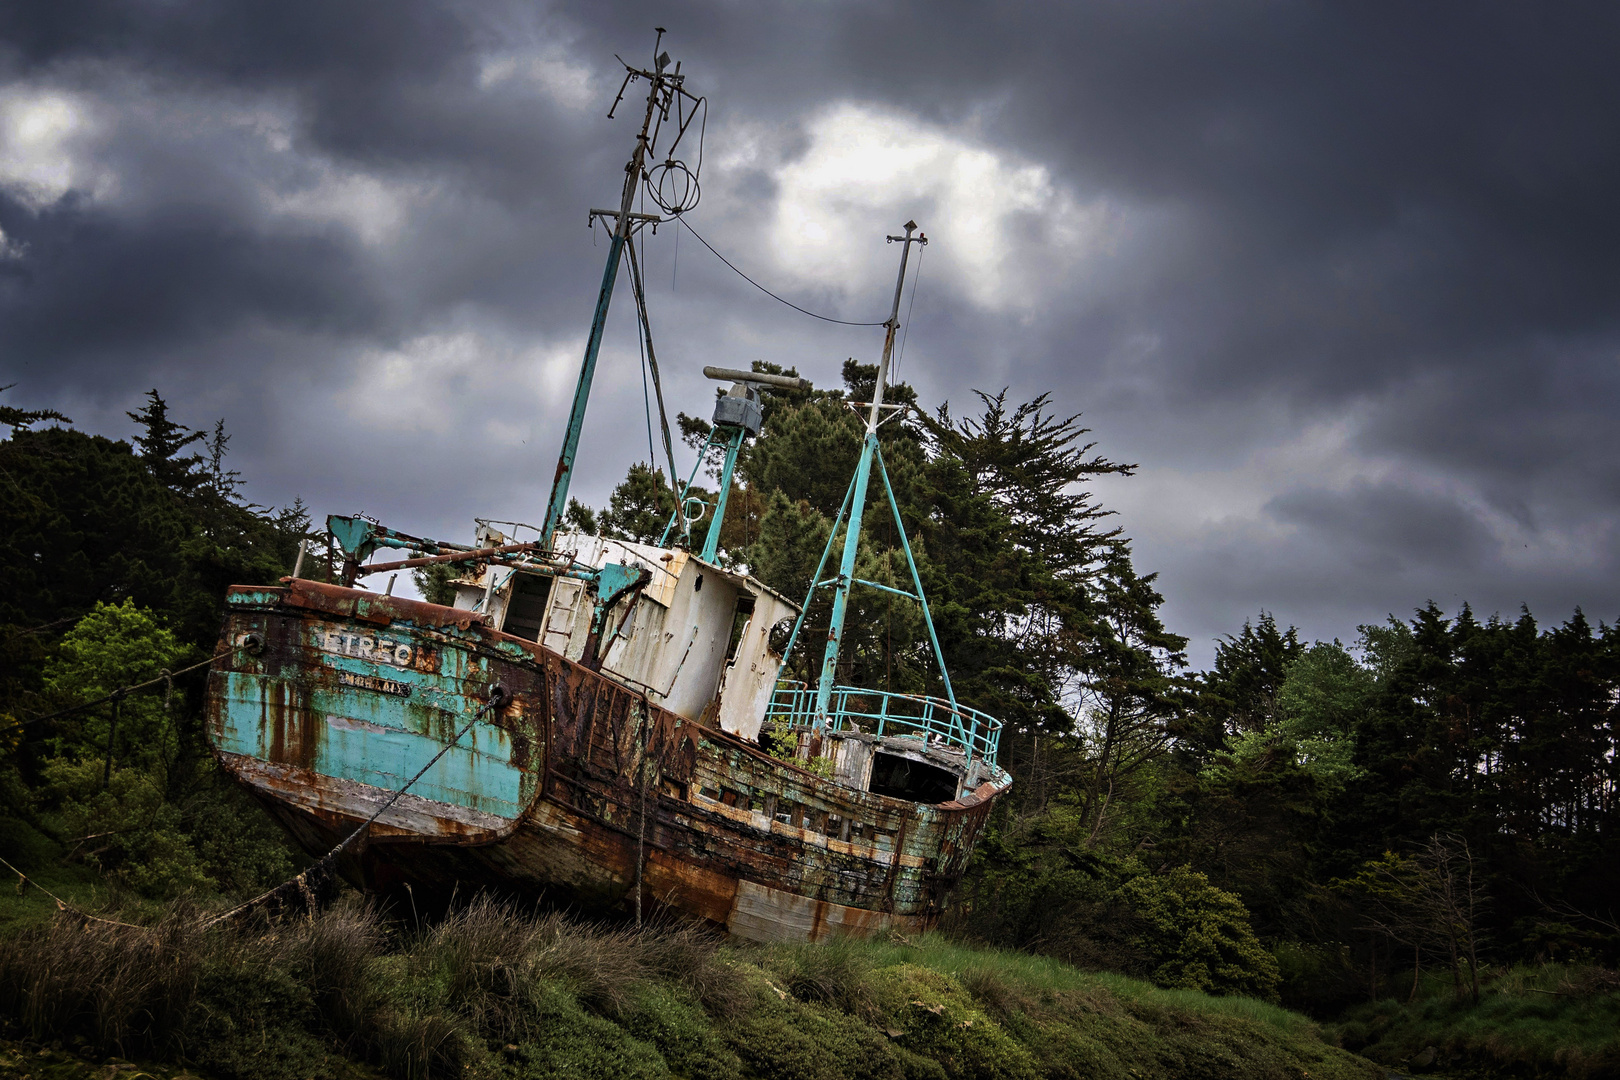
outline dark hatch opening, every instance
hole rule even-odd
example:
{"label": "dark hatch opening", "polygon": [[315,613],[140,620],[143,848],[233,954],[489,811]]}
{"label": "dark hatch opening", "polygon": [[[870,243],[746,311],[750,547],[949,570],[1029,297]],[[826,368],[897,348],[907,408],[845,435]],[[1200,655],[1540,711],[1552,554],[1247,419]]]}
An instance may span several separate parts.
{"label": "dark hatch opening", "polygon": [[949,801],[956,797],[957,777],[948,770],[899,756],[879,752],[874,755],[871,781],[868,789],[873,793],[920,803],[937,803]]}
{"label": "dark hatch opening", "polygon": [[732,627],[725,657],[725,662],[728,666],[734,662],[745,631],[750,621],[755,608],[755,598],[752,594],[742,593],[738,597],[734,614]]}
{"label": "dark hatch opening", "polygon": [[502,630],[506,633],[532,641],[537,641],[543,623],[553,579],[546,576],[520,573],[516,575]]}

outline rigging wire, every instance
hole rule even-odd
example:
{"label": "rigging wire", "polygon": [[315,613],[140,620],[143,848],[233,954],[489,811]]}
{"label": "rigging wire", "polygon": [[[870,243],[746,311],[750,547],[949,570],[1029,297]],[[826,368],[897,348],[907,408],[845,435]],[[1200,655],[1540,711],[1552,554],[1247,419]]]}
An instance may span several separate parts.
{"label": "rigging wire", "polygon": [[208,665],[221,657],[229,654],[230,649],[225,649],[200,662],[171,672],[166,670],[156,678],[142,682],[121,687],[102,697],[47,714],[23,720],[15,720],[1,731],[15,730],[82,711],[123,698],[129,694],[165,683],[175,677]]}
{"label": "rigging wire", "polygon": [[651,376],[653,390],[659,404],[662,438],[670,469],[670,481],[673,487],[677,481],[672,444],[672,439],[656,356],[652,341],[650,322],[647,310],[645,288],[636,245],[631,243],[628,247],[632,286],[645,339],[647,366]]}
{"label": "rigging wire", "polygon": [[279,885],[229,910],[202,921],[200,927],[205,929],[230,919],[296,887],[308,899],[313,899],[312,878],[331,877],[337,858],[358,839],[369,834],[370,827],[452,749],[456,747],[472,728],[490,711],[502,708],[513,699],[499,682],[492,687],[490,699],[479,708],[455,736],[402,787],[396,791],[365,821],[310,867]]}
{"label": "rigging wire", "polygon": [[927,245],[919,245],[918,253],[917,266],[914,276],[911,297],[907,310],[906,322],[899,351],[893,366],[892,379],[898,383],[901,362],[903,358],[912,320],[912,314],[920,284],[923,255]]}
{"label": "rigging wire", "polygon": [[[650,409],[650,394],[648,384],[646,345],[638,304],[637,327],[638,351],[640,355],[644,397],[644,406],[649,448],[649,468],[656,469],[656,455]],[[645,231],[639,231],[628,238],[632,247],[640,239],[643,257],[645,253]],[[642,211],[645,212],[645,185],[642,187]],[[630,274],[633,288],[635,284],[633,263]]]}
{"label": "rigging wire", "polygon": [[676,216],[675,220],[689,232],[728,267],[759,290],[788,307],[819,320],[835,324],[864,327],[884,326],[887,320],[873,321],[853,321],[838,319],[816,313],[791,302],[773,292],[750,277],[718,251],[680,216]]}
{"label": "rigging wire", "polygon": [[640,355],[644,397],[644,407],[649,447],[649,467],[656,468],[656,456],[650,410],[650,399],[644,338],[638,324],[638,350]]}

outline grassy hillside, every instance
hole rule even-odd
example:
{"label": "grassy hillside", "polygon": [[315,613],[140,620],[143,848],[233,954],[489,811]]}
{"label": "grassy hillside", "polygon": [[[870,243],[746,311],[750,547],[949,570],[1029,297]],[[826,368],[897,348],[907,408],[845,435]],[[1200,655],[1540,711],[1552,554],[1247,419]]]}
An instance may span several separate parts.
{"label": "grassy hillside", "polygon": [[1374,1077],[1383,1070],[1325,1043],[1304,1017],[1254,1000],[1161,990],[1125,977],[1084,973],[1051,960],[964,946],[936,937],[811,947],[765,947],[720,943],[688,928],[632,929],[580,925],[558,916],[528,917],[479,903],[434,928],[402,928],[354,901],[313,919],[247,928],[200,929],[196,912],[174,907],[150,930],[59,919],[10,928],[0,940],[0,1007],[11,1041],[0,1047],[0,1077],[87,1075],[110,1057],[142,1061],[148,1073],[168,1077],[181,1067],[220,1079],[371,1076],[780,1078],[786,1080],[881,1078]]}
{"label": "grassy hillside", "polygon": [[1415,1003],[1387,1001],[1356,1007],[1328,1029],[1348,1046],[1383,1064],[1458,1069],[1481,1069],[1503,1075],[1587,1078],[1620,1077],[1620,981],[1612,970],[1583,965],[1519,966],[1496,974],[1483,985],[1479,1006],[1456,998],[1449,977],[1438,975],[1425,980]]}

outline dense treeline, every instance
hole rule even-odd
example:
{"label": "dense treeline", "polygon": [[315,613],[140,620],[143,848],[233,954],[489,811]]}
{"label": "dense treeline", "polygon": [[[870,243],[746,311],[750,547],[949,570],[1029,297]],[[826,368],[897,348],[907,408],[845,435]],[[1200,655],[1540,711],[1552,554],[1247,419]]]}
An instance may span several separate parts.
{"label": "dense treeline", "polygon": [[[1433,972],[1469,999],[1500,965],[1542,958],[1615,964],[1620,941],[1612,897],[1620,894],[1616,807],[1620,632],[1577,613],[1556,627],[1425,606],[1339,642],[1308,643],[1264,613],[1219,643],[1209,671],[1188,671],[1184,640],[1162,624],[1155,576],[1137,571],[1127,539],[1092,492],[1097,478],[1135,471],[1096,452],[1083,427],[1044,398],[1018,403],[982,394],[970,413],[913,410],[881,427],[882,449],[959,700],[1005,719],[1000,760],[1015,775],[956,897],[951,926],[987,941],[1183,987],[1276,998],[1327,1015],[1365,998],[1407,997]],[[245,503],[225,461],[228,435],[181,427],[155,390],[132,416],[132,443],[81,433],[59,415],[0,406],[0,485],[0,761],[6,858],[80,869],[108,887],[157,898],[187,889],[241,891],[278,878],[296,859],[259,812],[214,771],[202,740],[199,679],[59,719],[38,719],[208,656],[227,584],[270,582],[288,572],[311,523],[301,504],[278,511]],[[842,389],[767,393],[765,432],[743,452],[730,498],[721,556],[794,598],[805,594],[854,468],[862,423],[848,403],[868,399],[875,371],[850,362]],[[876,589],[853,597],[839,680],[906,691],[939,692],[939,675],[916,607]],[[656,541],[675,507],[667,477],[637,464],[601,510],[572,506],[574,526]],[[874,485],[857,576],[903,588],[907,572],[881,486]],[[825,599],[812,604],[801,643],[825,639]],[[803,644],[789,659],[789,674],[805,678],[821,660]],[[707,433],[703,421],[681,418],[693,446]],[[916,404],[902,384],[889,399]]]}
{"label": "dense treeline", "polygon": [[[209,432],[193,431],[174,421],[156,390],[131,414],[134,443],[77,432],[61,414],[0,405],[0,425],[11,429],[0,450],[0,725],[0,855],[51,875],[80,868],[113,890],[165,898],[189,890],[246,890],[283,877],[296,862],[292,850],[255,805],[214,766],[201,732],[201,671],[163,681],[163,676],[207,659],[217,644],[223,590],[232,583],[269,583],[287,572],[310,523],[301,505],[275,511],[243,503],[237,473],[224,465],[229,438],[221,421]],[[105,697],[122,686],[157,679],[158,688],[54,719],[51,714]]]}

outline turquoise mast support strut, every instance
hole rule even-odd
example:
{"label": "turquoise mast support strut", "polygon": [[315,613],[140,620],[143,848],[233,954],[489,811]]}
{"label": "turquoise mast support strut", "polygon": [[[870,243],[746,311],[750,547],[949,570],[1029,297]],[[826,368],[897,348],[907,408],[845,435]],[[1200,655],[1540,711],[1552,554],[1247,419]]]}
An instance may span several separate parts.
{"label": "turquoise mast support strut", "polygon": [[847,511],[854,485],[853,477],[850,487],[846,489],[846,494],[837,516],[829,533],[829,537],[812,578],[812,582],[804,604],[800,610],[787,643],[780,654],[785,658],[791,656],[795,644],[813,599],[815,590],[825,584],[820,578],[840,526]]}
{"label": "turquoise mast support strut", "polygon": [[953,710],[957,705],[951,682],[934,626],[917,567],[881,453],[878,447],[876,454],[878,467],[911,574],[916,596],[921,608],[935,658],[940,671],[947,697]]}
{"label": "turquoise mast support strut", "polygon": [[814,723],[818,728],[825,725],[834,685],[849,592],[852,583],[872,459],[872,451],[876,441],[876,433],[869,432],[865,437],[852,489],[851,505],[838,576],[835,582],[829,634],[818,684]]}
{"label": "turquoise mast support strut", "polygon": [[889,242],[902,242],[902,254],[890,316],[885,324],[886,336],[873,393],[861,455],[852,492],[849,521],[846,531],[838,578],[835,583],[830,626],[817,692],[814,724],[818,730],[826,725],[836,673],[849,594],[854,578],[854,571],[872,459],[877,447],[877,431],[883,408],[883,398],[899,322],[898,314],[910,248],[913,243],[926,244],[928,240],[924,234],[913,235],[917,229],[915,221],[908,221],[904,227],[904,236],[887,236]]}
{"label": "turquoise mast support strut", "polygon": [[700,557],[707,562],[714,562],[717,556],[722,528],[724,521],[730,486],[738,456],[747,430],[740,427],[729,428],[729,439],[714,513]]}
{"label": "turquoise mast support strut", "polygon": [[686,537],[690,530],[684,519],[684,508],[688,493],[704,463],[708,451],[715,442],[716,431],[712,429],[703,446],[699,451],[692,472],[677,494],[675,507],[658,542],[657,547],[669,547],[671,534],[675,529],[678,522],[682,524],[681,538],[683,543],[687,542]]}
{"label": "turquoise mast support strut", "polygon": [[661,221],[656,216],[632,213],[633,199],[646,172],[645,162],[652,143],[649,136],[655,117],[667,116],[671,100],[679,90],[682,76],[668,69],[668,55],[663,53],[651,71],[627,68],[626,83],[637,77],[650,81],[646,112],[631,159],[625,168],[625,179],[618,211],[591,210],[590,221],[599,216],[614,219],[610,248],[549,501],[541,533],[541,542],[549,546],[566,512],[573,468],[612,296],[625,243],[640,223]]}
{"label": "turquoise mast support strut", "polygon": [[721,530],[723,525],[730,483],[743,441],[747,433],[742,427],[716,425],[711,431],[699,453],[691,475],[679,490],[675,509],[661,536],[658,547],[668,546],[671,534],[684,517],[683,508],[689,491],[711,447],[719,444],[721,436],[725,436],[727,449],[722,471],[721,489],[714,507],[711,522],[699,558],[712,563],[717,556]]}
{"label": "turquoise mast support strut", "polygon": [[625,238],[616,227],[612,237],[608,258],[564,439],[542,533],[542,542],[549,546],[556,529],[566,511],[572,471],[597,362],[604,329],[617,276]]}
{"label": "turquoise mast support strut", "polygon": [[666,546],[678,522],[681,526],[680,541],[684,547],[690,544],[690,524],[702,519],[700,514],[688,520],[683,514],[689,492],[712,447],[724,445],[725,451],[718,495],[712,507],[712,517],[699,558],[710,563],[717,558],[731,485],[740,451],[746,439],[763,429],[763,409],[758,396],[759,387],[770,387],[799,391],[812,389],[809,382],[799,377],[705,366],[702,373],[708,378],[733,381],[731,392],[716,397],[714,420],[689,478],[677,492],[677,503],[657,546]]}

